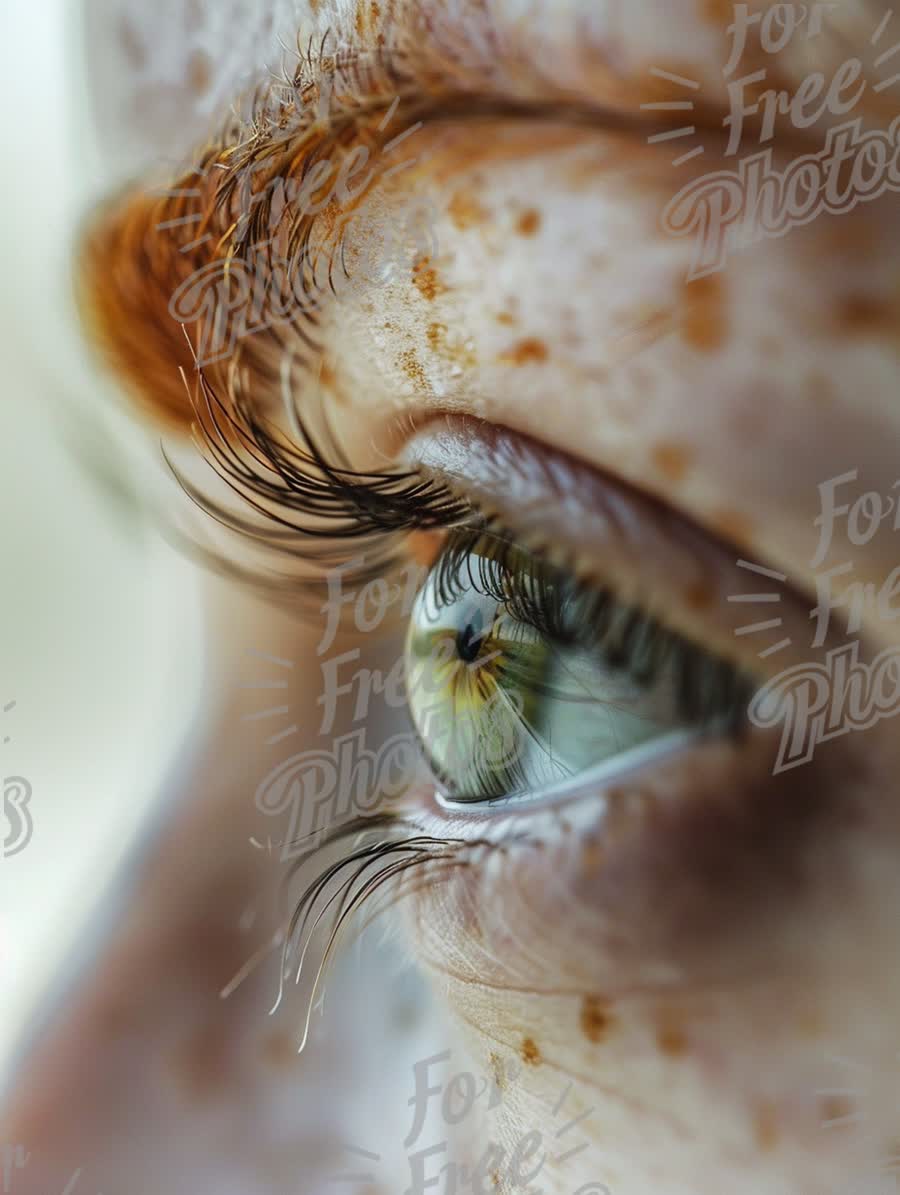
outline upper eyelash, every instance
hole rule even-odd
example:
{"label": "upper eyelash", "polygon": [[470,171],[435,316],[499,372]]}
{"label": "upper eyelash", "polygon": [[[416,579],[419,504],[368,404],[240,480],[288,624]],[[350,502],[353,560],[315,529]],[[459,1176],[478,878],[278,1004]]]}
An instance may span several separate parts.
{"label": "upper eyelash", "polygon": [[[524,548],[493,520],[484,525],[455,529],[433,573],[437,605],[451,604],[469,588],[498,602],[512,618],[532,627],[556,644],[578,646],[601,652],[608,663],[645,685],[652,685],[668,662],[677,680],[676,695],[681,713],[692,723],[702,725],[725,720],[731,729],[740,729],[757,682],[736,665],[699,646],[670,628],[640,605],[622,602],[613,587],[584,582]],[[569,595],[588,603],[579,609],[577,629],[564,621],[564,602],[559,583],[562,578]],[[473,548],[488,540],[488,554],[473,554]]]}
{"label": "upper eyelash", "polygon": [[[317,611],[328,590],[327,571],[359,556],[365,563],[345,575],[348,586],[359,585],[409,564],[402,545],[407,534],[418,530],[451,530],[452,537],[436,566],[439,591],[448,603],[459,588],[464,568],[470,583],[491,595],[493,578],[482,570],[478,579],[472,576],[471,548],[481,537],[491,539],[491,558],[506,574],[504,592],[492,594],[507,603],[509,611],[553,639],[564,640],[569,633],[546,598],[546,580],[561,571],[542,557],[539,538],[532,529],[527,546],[496,517],[434,478],[396,468],[375,472],[353,470],[325,421],[331,455],[327,455],[294,403],[292,418],[300,447],[255,413],[235,381],[226,406],[201,371],[194,400],[202,448],[218,473],[265,522],[261,525],[228,509],[175,473],[196,504],[222,524],[304,564],[312,571],[302,575],[262,575],[213,558],[211,562],[276,595],[280,589],[295,609],[306,598]],[[756,680],[731,661],[709,653],[637,604],[623,604],[612,587],[573,576],[574,587],[591,597],[590,640],[643,683],[651,683],[667,660],[672,663],[678,683],[677,698],[683,714],[696,725],[724,719],[733,732],[741,730]],[[518,583],[514,559],[527,558],[535,583]]]}
{"label": "upper eyelash", "polygon": [[[491,539],[491,558],[506,575],[503,592],[493,593],[517,615],[551,638],[563,641],[569,633],[546,598],[546,580],[561,570],[543,559],[538,540],[526,547],[494,514],[490,516],[437,480],[394,468],[369,473],[351,469],[333,433],[327,435],[333,451],[330,460],[295,405],[292,419],[304,447],[298,447],[256,414],[235,385],[230,408],[219,399],[201,372],[195,402],[203,448],[218,474],[266,521],[264,527],[229,510],[179,477],[182,485],[197,504],[219,522],[313,568],[311,575],[267,577],[244,570],[242,578],[270,590],[282,588],[294,607],[306,597],[317,610],[328,589],[327,568],[344,565],[365,550],[363,566],[346,577],[348,585],[362,585],[408,563],[402,542],[412,530],[450,529],[453,535],[436,566],[436,583],[444,601],[451,602],[465,572],[470,584],[489,595],[494,579],[482,570],[473,578],[471,549],[480,538]],[[724,718],[733,732],[741,729],[756,681],[730,661],[710,654],[638,605],[621,603],[612,587],[586,582],[575,576],[572,584],[591,598],[590,639],[613,660],[624,662],[636,678],[650,684],[668,658],[678,679],[678,702],[685,716],[697,725]],[[527,558],[535,584],[519,583],[513,559]]]}
{"label": "upper eyelash", "polygon": [[454,494],[448,487],[417,472],[393,468],[370,472],[352,469],[336,438],[325,423],[331,453],[326,453],[294,402],[292,422],[301,443],[295,444],[255,412],[236,379],[230,387],[228,403],[218,396],[206,374],[200,370],[192,396],[197,446],[219,477],[239,496],[247,514],[229,508],[187,478],[167,456],[168,467],[196,506],[223,526],[268,551],[300,563],[305,571],[274,572],[241,567],[195,538],[184,542],[210,565],[276,597],[281,593],[293,603],[304,596],[316,603],[327,591],[328,571],[361,556],[364,562],[355,572],[345,573],[348,585],[361,584],[408,564],[402,543],[409,532],[444,529],[482,520],[473,503]]}

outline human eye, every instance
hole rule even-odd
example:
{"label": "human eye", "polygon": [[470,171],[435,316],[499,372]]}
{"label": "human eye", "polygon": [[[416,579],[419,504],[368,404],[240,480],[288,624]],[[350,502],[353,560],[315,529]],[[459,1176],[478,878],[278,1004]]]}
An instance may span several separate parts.
{"label": "human eye", "polygon": [[752,690],[752,679],[734,663],[688,641],[638,605],[621,602],[613,590],[577,578],[569,568],[550,564],[494,529],[475,529],[453,534],[428,574],[412,611],[406,649],[407,687],[411,716],[430,765],[452,801],[466,803],[540,797],[588,780],[598,783],[702,735],[739,734]]}
{"label": "human eye", "polygon": [[[500,1052],[523,1060],[522,1102],[552,1106],[558,1080],[572,1078],[580,1113],[599,1107],[580,1184],[608,1161],[613,1195],[643,1195],[671,1175],[673,1191],[814,1189],[823,1169],[805,1096],[827,1043],[876,1052],[893,1032],[892,850],[896,751],[883,729],[822,743],[806,768],[777,773],[778,735],[752,720],[753,700],[787,668],[819,662],[847,628],[811,648],[817,485],[858,467],[882,494],[895,482],[897,217],[890,198],[756,242],[710,276],[692,277],[693,243],[669,234],[662,214],[680,188],[732,165],[720,121],[733,97],[722,69],[732,13],[721,5],[532,3],[434,4],[319,3],[303,5],[298,54],[288,53],[283,77],[254,74],[244,117],[198,133],[190,166],[118,196],[89,222],[78,259],[87,321],[125,384],[166,427],[166,457],[189,500],[178,494],[179,542],[227,578],[240,614],[227,627],[229,662],[249,643],[291,676],[291,726],[239,752],[230,722],[212,745],[242,834],[248,818],[300,811],[280,837],[302,891],[279,931],[283,980],[311,978],[306,1027],[342,927],[385,909],[460,1021],[485,1073]],[[782,58],[783,83],[803,84],[808,57],[846,53],[839,19]],[[430,215],[402,269],[383,268],[371,247],[420,207]],[[896,554],[887,530],[848,555],[867,585]],[[880,1032],[845,1027],[862,990],[883,993]],[[800,145],[773,89],[774,160],[786,166]],[[689,130],[667,83],[702,95]],[[865,614],[862,658],[893,630]],[[358,628],[332,626],[329,599],[337,591],[341,612],[363,611]],[[883,123],[892,103],[868,90],[859,112]],[[387,147],[397,134],[416,159],[397,172]],[[248,713],[253,734],[282,708],[280,701]],[[299,38],[288,4],[279,48]],[[748,633],[756,621],[778,627],[764,643]],[[216,15],[221,47],[240,40]]]}
{"label": "human eye", "polygon": [[[735,786],[748,759],[771,769],[773,740],[748,721],[749,702],[776,670],[744,638],[746,577],[737,550],[657,500],[530,437],[473,418],[446,417],[408,435],[398,463],[374,475],[351,470],[329,458],[310,429],[309,411],[297,421],[300,447],[259,425],[232,438],[256,439],[244,456],[211,456],[217,467],[260,516],[253,539],[305,563],[292,589],[308,620],[324,616],[330,628],[320,651],[333,644],[337,611],[354,609],[357,641],[371,639],[372,626],[380,653],[399,652],[404,700],[391,702],[390,727],[409,726],[437,799],[448,809],[524,812],[640,783],[679,761],[681,794],[689,800],[691,763],[708,748],[726,748]],[[362,668],[353,682],[339,683],[337,671],[327,674],[325,690],[342,693],[351,724],[383,725],[369,670]],[[793,645],[782,648],[776,667],[806,658],[808,599],[786,586],[776,621]],[[382,607],[388,583],[403,607],[391,621],[364,615],[369,598]],[[333,577],[319,571],[323,550],[350,591],[332,602]],[[195,491],[193,497],[244,536],[248,526]],[[200,420],[206,442],[215,447],[222,434],[214,416]],[[415,817],[420,775],[410,768],[408,812]],[[423,537],[428,543],[429,566],[411,563],[410,552]],[[394,584],[401,568],[411,570],[415,586]],[[324,696],[328,724],[336,723],[336,701]],[[839,634],[833,627],[817,654],[827,653]]]}

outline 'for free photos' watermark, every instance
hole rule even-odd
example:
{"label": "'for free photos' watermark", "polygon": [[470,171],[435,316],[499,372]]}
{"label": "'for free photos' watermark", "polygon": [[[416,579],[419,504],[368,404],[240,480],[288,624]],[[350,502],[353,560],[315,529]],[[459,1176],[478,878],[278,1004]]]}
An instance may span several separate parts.
{"label": "'for free photos' watermark", "polygon": [[[388,1167],[393,1178],[399,1168],[407,1169],[409,1184],[396,1195],[454,1195],[469,1191],[474,1195],[493,1195],[498,1189],[532,1195],[542,1195],[541,1179],[552,1180],[552,1190],[575,1195],[612,1195],[608,1186],[598,1180],[567,1187],[563,1169],[590,1148],[579,1132],[594,1110],[589,1109],[571,1118],[565,1111],[573,1083],[566,1084],[553,1108],[547,1110],[547,1124],[503,1135],[506,1146],[498,1144],[493,1135],[500,1135],[495,1120],[519,1072],[504,1069],[502,1060],[494,1059],[497,1072],[491,1079],[463,1070],[447,1075],[446,1068],[453,1058],[450,1050],[416,1061],[413,1066],[413,1092],[408,1101],[412,1121],[398,1160],[352,1143],[344,1148],[354,1158],[355,1170],[332,1176],[336,1189],[347,1188],[356,1195],[376,1187],[390,1190],[379,1181]],[[479,1140],[473,1157],[462,1158],[474,1139]]]}
{"label": "'for free photos' watermark", "polygon": [[[761,729],[781,728],[781,738],[774,773],[782,772],[811,761],[818,745],[856,730],[865,730],[900,712],[900,645],[889,645],[870,660],[861,659],[860,639],[852,639],[825,652],[825,658],[796,664],[777,674],[755,693],[748,711],[749,721]],[[869,490],[851,499],[849,495],[859,479],[858,470],[849,471],[819,484],[820,511],[814,522],[820,537],[809,567],[815,572],[816,604],[808,614],[813,626],[810,648],[823,649],[828,642],[835,613],[839,611],[847,637],[861,635],[866,610],[875,612],[884,624],[900,620],[900,566],[895,567],[879,586],[870,581],[848,580],[855,568],[852,560],[822,568],[832,548],[836,526],[841,525],[848,541],[855,548],[865,548],[882,528],[900,534],[900,481],[894,482],[891,495]],[[735,633],[741,636],[780,634],[784,621],[777,616],[740,626]],[[781,592],[734,594],[729,601],[766,603],[769,610],[782,599]],[[741,559],[737,566],[773,581],[786,584],[787,575]],[[760,659],[771,657],[793,645],[790,637],[782,637],[759,652]]]}
{"label": "'for free photos' watermark", "polygon": [[[663,229],[675,237],[695,239],[688,279],[696,279],[724,268],[728,254],[770,237],[779,237],[827,212],[838,215],[891,191],[900,191],[900,116],[886,129],[864,130],[858,109],[869,89],[877,95],[900,84],[897,55],[900,43],[889,43],[893,11],[887,11],[868,39],[873,60],[868,78],[863,56],[848,56],[828,78],[823,71],[811,71],[791,89],[766,86],[770,65],[764,61],[784,53],[800,37],[813,44],[828,32],[829,19],[841,6],[835,3],[773,4],[760,13],[746,3],[736,3],[728,30],[729,56],[723,68],[729,110],[721,124],[728,137],[724,157],[733,158],[746,149],[752,135],[755,147],[764,147],[774,139],[777,122],[786,122],[802,134],[830,117],[842,123],[828,130],[823,150],[796,156],[783,168],[776,168],[772,145],[742,157],[735,167],[706,173],[686,184],[667,205],[662,216]],[[641,105],[645,111],[691,112],[701,83],[654,67],[651,73],[681,91],[677,99]],[[694,124],[650,135],[651,145],[696,137]],[[703,144],[695,145],[675,158],[672,165],[679,166],[706,153]],[[749,48],[761,66],[742,74]]]}
{"label": "'for free photos' watermark", "polygon": [[[2,803],[0,821],[0,859],[8,859],[20,854],[32,840],[34,828],[31,812],[29,807],[32,796],[32,787],[28,780],[18,774],[2,777]],[[12,701],[0,707],[0,713],[4,716],[11,715],[18,704]],[[9,745],[12,735],[2,734],[2,746]]]}
{"label": "'for free photos' watermark", "polygon": [[[0,1144],[0,1189],[4,1195],[15,1195],[17,1175],[25,1171],[32,1159],[32,1153],[21,1143]],[[83,1171],[79,1166],[72,1174],[58,1195],[80,1195],[79,1186]],[[57,1195],[48,1191],[46,1195]]]}
{"label": "'for free photos' watermark", "polygon": [[[475,758],[493,773],[503,773],[524,758],[531,742],[522,697],[489,683],[479,701],[478,719],[461,716],[458,705],[448,695],[458,688],[472,692],[490,673],[501,653],[489,628],[484,628],[483,646],[471,660],[460,657],[457,631],[451,627],[431,637],[427,653],[409,659],[404,640],[398,640],[399,652],[389,669],[367,666],[360,645],[333,654],[339,629],[349,630],[348,613],[357,636],[367,636],[385,628],[390,616],[405,625],[430,568],[410,561],[392,582],[380,577],[348,590],[346,582],[361,571],[362,559],[354,559],[327,572],[327,598],[321,609],[323,629],[317,651],[323,683],[315,704],[322,709],[316,732],[319,740],[335,733],[328,747],[316,746],[290,756],[271,769],[259,785],[254,798],[257,810],[269,817],[287,817],[287,828],[279,843],[283,862],[315,849],[326,834],[350,818],[374,813],[379,803],[401,796],[417,781],[431,779],[422,742],[450,775],[464,774]],[[302,732],[300,721],[291,721],[291,708],[279,694],[276,703],[243,715],[246,720],[267,728],[266,746],[279,746]],[[247,683],[248,690],[286,692],[295,662],[254,650],[251,656],[266,663],[266,675]],[[403,729],[388,735],[376,730],[376,747],[366,742],[374,705],[382,715],[401,720]],[[415,698],[417,730],[409,726],[410,697]],[[258,850],[264,844],[250,839]]]}
{"label": "'for free photos' watermark", "polygon": [[[424,196],[414,196],[401,203],[386,226],[367,229],[348,250],[357,207],[376,182],[382,183],[415,166],[420,159],[410,152],[410,140],[424,126],[421,120],[391,132],[401,103],[398,95],[388,106],[372,135],[378,152],[361,143],[348,151],[337,145],[332,155],[316,157],[300,170],[293,161],[289,170],[273,170],[273,155],[260,155],[235,171],[228,188],[237,210],[229,238],[246,246],[242,255],[220,255],[209,227],[210,184],[223,175],[224,164],[217,158],[181,178],[176,186],[156,193],[166,202],[166,218],[157,222],[156,233],[177,239],[180,254],[194,254],[207,244],[213,256],[179,284],[168,305],[171,318],[196,332],[193,348],[198,369],[228,359],[240,341],[303,317],[314,318],[324,299],[342,301],[372,288],[415,277],[417,268],[438,255],[435,206]],[[279,145],[289,144],[291,135],[317,128],[325,131],[340,115],[335,92],[344,69],[359,70],[367,56],[358,54],[312,82],[292,85],[287,96],[272,94]],[[317,217],[327,210],[337,212],[342,233],[330,250],[307,240],[286,252],[284,232],[286,225]],[[318,100],[314,109],[309,94],[314,88]]]}

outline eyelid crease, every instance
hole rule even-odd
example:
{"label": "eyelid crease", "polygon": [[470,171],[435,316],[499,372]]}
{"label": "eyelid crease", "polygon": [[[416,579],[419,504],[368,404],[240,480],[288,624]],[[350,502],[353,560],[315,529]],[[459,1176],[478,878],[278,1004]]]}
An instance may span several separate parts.
{"label": "eyelid crease", "polygon": [[[810,664],[847,639],[837,618],[820,648],[812,647],[811,605],[790,583],[766,585],[778,593],[779,629],[771,633],[791,641],[772,657],[760,657],[760,649],[768,645],[741,631],[759,612],[752,605],[728,600],[760,588],[760,581],[737,565],[741,554],[736,548],[730,559],[728,545],[664,503],[528,437],[469,417],[446,416],[421,424],[406,445],[402,459],[479,510],[491,526],[499,526],[518,543],[585,584],[610,588],[621,602],[640,608],[673,632],[765,680],[793,664]],[[773,617],[773,604],[766,607],[766,618]],[[871,645],[863,644],[863,654],[871,653]]]}

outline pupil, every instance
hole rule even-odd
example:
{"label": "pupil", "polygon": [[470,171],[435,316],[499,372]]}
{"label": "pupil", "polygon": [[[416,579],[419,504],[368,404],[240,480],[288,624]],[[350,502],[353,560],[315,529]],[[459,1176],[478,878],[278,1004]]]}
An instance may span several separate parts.
{"label": "pupil", "polygon": [[466,663],[475,662],[478,658],[483,640],[483,622],[481,612],[476,610],[469,618],[465,626],[456,636],[456,650],[461,660]]}

